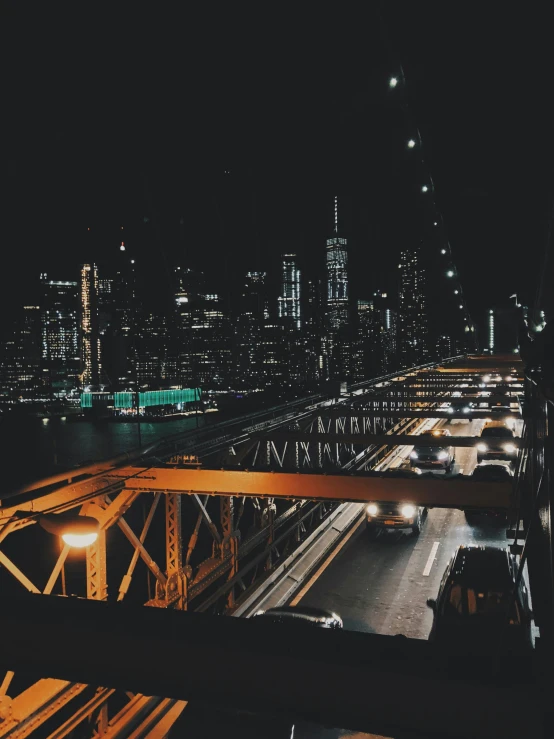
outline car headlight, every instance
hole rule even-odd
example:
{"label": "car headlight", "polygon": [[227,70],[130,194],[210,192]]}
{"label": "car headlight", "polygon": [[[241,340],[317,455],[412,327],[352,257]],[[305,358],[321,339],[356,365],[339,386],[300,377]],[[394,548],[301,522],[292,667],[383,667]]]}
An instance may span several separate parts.
{"label": "car headlight", "polygon": [[478,443],[476,446],[477,450],[481,452],[486,452],[488,448],[486,444],[484,443]]}
{"label": "car headlight", "polygon": [[467,406],[463,408],[463,413],[468,413],[470,412],[470,408]]}
{"label": "car headlight", "polygon": [[414,449],[409,455],[411,459],[418,459],[418,454]]}
{"label": "car headlight", "polygon": [[375,503],[371,503],[367,506],[366,510],[369,515],[375,516],[378,512],[378,508],[376,504]]}
{"label": "car headlight", "polygon": [[508,443],[504,445],[504,450],[510,454],[515,452],[516,451],[516,447],[515,445],[511,443]]}
{"label": "car headlight", "polygon": [[406,518],[410,518],[414,515],[416,510],[414,506],[410,504],[406,504],[408,505],[404,505],[401,509],[401,515]]}
{"label": "car headlight", "polygon": [[486,383],[490,382],[491,378],[490,375],[487,375],[482,378],[482,379],[484,383]]}
{"label": "car headlight", "polygon": [[444,450],[443,450],[439,452],[438,456],[438,460],[444,460],[448,458],[448,453]]}
{"label": "car headlight", "polygon": [[505,382],[510,383],[508,382],[512,382],[513,378],[510,376],[506,376],[505,378]]}
{"label": "car headlight", "polygon": [[448,407],[446,410],[448,414],[449,412],[451,415],[454,411],[452,407]]}

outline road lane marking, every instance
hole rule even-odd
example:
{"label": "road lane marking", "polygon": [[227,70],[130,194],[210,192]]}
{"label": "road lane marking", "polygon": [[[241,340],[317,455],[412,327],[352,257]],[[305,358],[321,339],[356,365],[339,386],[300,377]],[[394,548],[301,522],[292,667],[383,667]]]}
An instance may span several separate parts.
{"label": "road lane marking", "polygon": [[365,523],[366,518],[365,511],[363,515],[358,523],[354,525],[352,529],[337,547],[329,556],[320,567],[289,604],[292,606],[296,606],[299,602],[318,579],[324,571],[331,563],[350,539],[358,530],[363,523]]}
{"label": "road lane marking", "polygon": [[433,545],[428,559],[423,572],[423,576],[429,576],[439,545],[439,541],[435,541]]}

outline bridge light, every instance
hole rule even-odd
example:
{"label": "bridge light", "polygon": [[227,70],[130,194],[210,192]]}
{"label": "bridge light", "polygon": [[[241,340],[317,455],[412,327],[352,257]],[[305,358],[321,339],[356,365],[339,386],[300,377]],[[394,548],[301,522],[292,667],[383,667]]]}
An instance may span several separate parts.
{"label": "bridge light", "polygon": [[39,524],[48,532],[61,537],[66,545],[76,548],[83,548],[92,544],[97,540],[100,527],[98,520],[92,517],[75,515],[69,516],[49,514],[39,516]]}
{"label": "bridge light", "polygon": [[389,81],[389,86],[390,88],[394,88],[396,87],[398,83],[398,79],[395,77],[391,77]]}

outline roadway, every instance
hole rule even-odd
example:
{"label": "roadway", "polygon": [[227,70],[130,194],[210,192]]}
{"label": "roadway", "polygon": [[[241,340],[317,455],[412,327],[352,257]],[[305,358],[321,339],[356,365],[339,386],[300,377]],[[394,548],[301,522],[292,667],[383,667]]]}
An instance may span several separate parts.
{"label": "roadway", "polygon": [[[454,550],[461,544],[476,544],[506,547],[505,526],[469,527],[463,512],[455,509],[431,509],[418,537],[413,537],[409,531],[383,531],[368,536],[363,520],[334,559],[329,558],[327,568],[305,586],[292,602],[336,611],[343,619],[345,629],[388,635],[402,634],[410,638],[427,639],[432,623],[432,613],[426,605],[427,598],[436,597],[443,572]],[[352,734],[347,731],[297,724],[294,735],[295,739],[334,739],[338,737],[368,737],[364,734]],[[455,466],[451,474],[470,474],[477,463],[476,450],[469,448],[457,448]],[[484,423],[481,419],[470,422],[451,422],[439,425],[449,429],[452,435],[479,435]],[[404,467],[412,447],[406,447],[401,455],[389,466]]]}
{"label": "roadway", "polygon": [[[349,534],[349,539],[336,555],[331,554],[315,574],[296,595],[290,603],[320,607],[340,613],[346,629],[388,635],[403,634],[409,638],[427,639],[432,623],[432,614],[426,605],[427,598],[436,596],[442,575],[452,553],[459,544],[506,545],[505,526],[469,527],[463,512],[455,509],[430,509],[418,538],[405,531],[383,531],[368,535],[363,518]],[[232,719],[229,715],[217,718],[209,707],[188,706],[170,736],[199,738],[232,734]],[[296,724],[293,739],[335,739],[339,737],[365,737],[369,735],[305,724]],[[484,420],[439,422],[429,421],[422,424],[421,430],[432,427],[447,427],[453,436],[479,436]],[[451,474],[470,474],[477,463],[476,449],[471,448],[455,448],[455,464]],[[407,467],[411,447],[402,447],[399,454],[383,464],[383,469]],[[252,734],[261,731],[259,725]],[[244,728],[239,719],[237,727]],[[516,428],[516,435],[522,432]]]}

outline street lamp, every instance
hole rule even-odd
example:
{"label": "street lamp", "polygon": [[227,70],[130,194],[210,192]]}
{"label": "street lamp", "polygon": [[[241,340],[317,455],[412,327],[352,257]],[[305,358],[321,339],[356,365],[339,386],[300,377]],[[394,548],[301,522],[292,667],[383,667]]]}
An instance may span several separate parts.
{"label": "street lamp", "polygon": [[441,249],[441,254],[444,254],[442,255],[446,254],[446,249],[442,248],[444,249]]}
{"label": "street lamp", "polygon": [[407,143],[408,148],[412,149],[413,148],[415,147],[415,142],[413,139],[409,139]]}
{"label": "street lamp", "polygon": [[396,77],[392,77],[389,81],[389,86],[390,88],[394,88],[396,87],[398,83],[398,79]]}
{"label": "street lamp", "polygon": [[427,185],[423,185],[421,189],[423,193],[427,192],[429,188],[428,187]]}
{"label": "street lamp", "polygon": [[99,522],[96,518],[88,516],[73,515],[69,516],[48,514],[44,514],[39,517],[38,521],[42,528],[54,535],[61,537],[64,543],[71,547],[78,548],[84,548],[96,542],[100,528]]}
{"label": "street lamp", "polygon": [[453,270],[448,270],[446,274],[449,278],[453,277],[454,275],[454,274]]}

